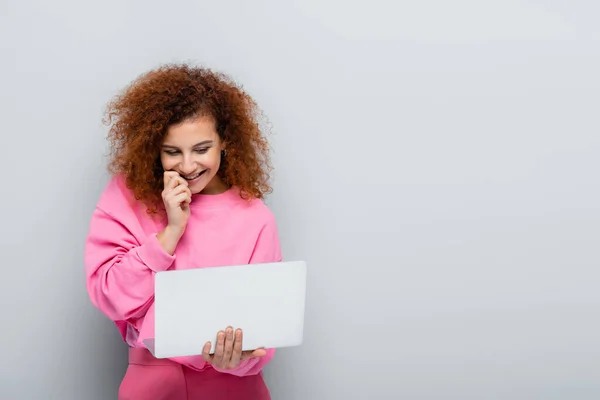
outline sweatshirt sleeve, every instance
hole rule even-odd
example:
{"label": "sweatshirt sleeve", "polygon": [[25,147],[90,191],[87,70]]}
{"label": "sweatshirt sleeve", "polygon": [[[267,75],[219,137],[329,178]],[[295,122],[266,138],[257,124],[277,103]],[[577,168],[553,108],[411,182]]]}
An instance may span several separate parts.
{"label": "sweatshirt sleeve", "polygon": [[[249,264],[253,264],[274,262],[278,262],[282,261],[282,256],[277,226],[274,216],[269,212],[269,218],[267,222],[264,226],[259,235],[253,252],[251,256]],[[217,371],[238,376],[246,376],[258,374],[272,359],[275,353],[275,349],[265,349],[267,353],[265,356],[242,361],[237,368],[229,370],[224,370],[214,367]]]}
{"label": "sweatshirt sleeve", "polygon": [[146,236],[136,235],[132,232],[135,228],[132,223],[124,218],[120,219],[98,207],[92,214],[88,236],[86,240],[84,258],[86,274],[86,285],[91,301],[101,312],[114,321],[140,317],[144,315],[154,298],[154,272],[168,270],[176,257],[169,254],[163,249],[154,233]]}

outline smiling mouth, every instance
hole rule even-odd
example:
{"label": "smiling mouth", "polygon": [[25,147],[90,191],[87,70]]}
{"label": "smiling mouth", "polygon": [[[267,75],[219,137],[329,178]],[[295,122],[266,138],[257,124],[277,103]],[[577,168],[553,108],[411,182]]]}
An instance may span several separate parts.
{"label": "smiling mouth", "polygon": [[194,180],[198,178],[206,172],[206,170],[204,170],[200,172],[195,174],[186,176],[182,176],[185,180],[190,181]]}

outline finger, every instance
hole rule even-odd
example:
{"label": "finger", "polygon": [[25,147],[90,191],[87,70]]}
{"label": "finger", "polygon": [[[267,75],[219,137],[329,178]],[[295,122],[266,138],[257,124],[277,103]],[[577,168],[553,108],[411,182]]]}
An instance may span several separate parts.
{"label": "finger", "polygon": [[185,202],[189,203],[191,200],[188,194],[186,193],[180,193],[180,194],[167,200],[167,202],[171,207],[175,207],[180,205]]}
{"label": "finger", "polygon": [[230,326],[226,330],[226,338],[224,348],[223,362],[226,363],[230,363],[232,355],[233,349],[233,330]]}
{"label": "finger", "polygon": [[168,189],[166,190],[171,191],[178,187],[184,187],[182,188],[188,187],[188,182],[184,179],[178,175],[173,177],[169,183]]}
{"label": "finger", "polygon": [[163,182],[164,188],[167,188],[169,184],[174,177],[179,176],[179,174],[175,171],[165,171],[163,175]]}
{"label": "finger", "polygon": [[202,358],[207,362],[212,363],[213,359],[213,355],[212,357],[210,353],[211,347],[211,342],[208,342],[204,345],[202,353]]}
{"label": "finger", "polygon": [[186,201],[187,204],[190,204],[192,200],[192,193],[188,186],[185,186],[185,191],[188,195],[188,199]]}
{"label": "finger", "polygon": [[247,351],[242,352],[241,360],[247,360],[253,358],[264,357],[267,353],[265,349],[260,348],[255,350]]}
{"label": "finger", "polygon": [[221,364],[223,359],[224,349],[225,336],[224,332],[220,331],[217,336],[217,343],[215,351],[214,358],[215,363],[219,364],[220,365]]}
{"label": "finger", "polygon": [[232,364],[234,365],[238,365],[241,360],[242,356],[242,341],[243,337],[241,329],[237,329],[235,333],[234,344],[233,349],[232,360]]}
{"label": "finger", "polygon": [[169,171],[169,175],[165,175],[166,183],[165,181],[164,187],[167,192],[171,191],[175,188],[180,185],[187,187],[188,185],[187,181],[180,176],[177,172],[173,171]]}
{"label": "finger", "polygon": [[254,350],[251,355],[253,357],[263,357],[267,355],[267,353],[266,349],[262,348],[260,348],[255,350]]}
{"label": "finger", "polygon": [[178,186],[172,189],[168,188],[167,189],[165,194],[164,195],[165,200],[169,201],[168,200],[173,198],[181,194],[185,194],[189,196],[189,191],[188,191],[186,186],[182,185],[178,185]]}

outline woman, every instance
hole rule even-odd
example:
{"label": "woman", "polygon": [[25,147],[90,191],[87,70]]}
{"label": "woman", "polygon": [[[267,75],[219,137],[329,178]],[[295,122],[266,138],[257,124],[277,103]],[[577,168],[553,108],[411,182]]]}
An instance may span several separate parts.
{"label": "woman", "polygon": [[206,343],[202,355],[158,360],[143,346],[143,340],[154,336],[154,275],[158,271],[282,261],[276,220],[261,198],[270,191],[268,144],[256,121],[257,106],[250,96],[226,77],[206,69],[183,64],[162,66],[139,77],[108,105],[106,122],[110,127],[111,158],[109,168],[113,176],[102,194],[92,215],[85,250],[86,285],[91,301],[102,313],[115,322],[129,348],[129,366],[119,389],[118,399],[177,399],[212,399],[262,400],[271,399],[261,371],[274,355],[273,348],[242,352],[243,332],[226,327],[216,334],[216,353],[209,355],[211,343]]}

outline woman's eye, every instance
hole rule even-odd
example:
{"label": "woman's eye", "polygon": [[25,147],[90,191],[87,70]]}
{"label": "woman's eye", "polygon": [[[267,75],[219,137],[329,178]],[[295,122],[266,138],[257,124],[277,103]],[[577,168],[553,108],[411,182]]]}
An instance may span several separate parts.
{"label": "woman's eye", "polygon": [[[164,150],[165,154],[172,156],[174,156],[180,154],[180,151],[176,150]],[[194,151],[199,154],[203,154],[207,152],[210,149],[208,148],[197,148],[199,149],[195,149]]]}

